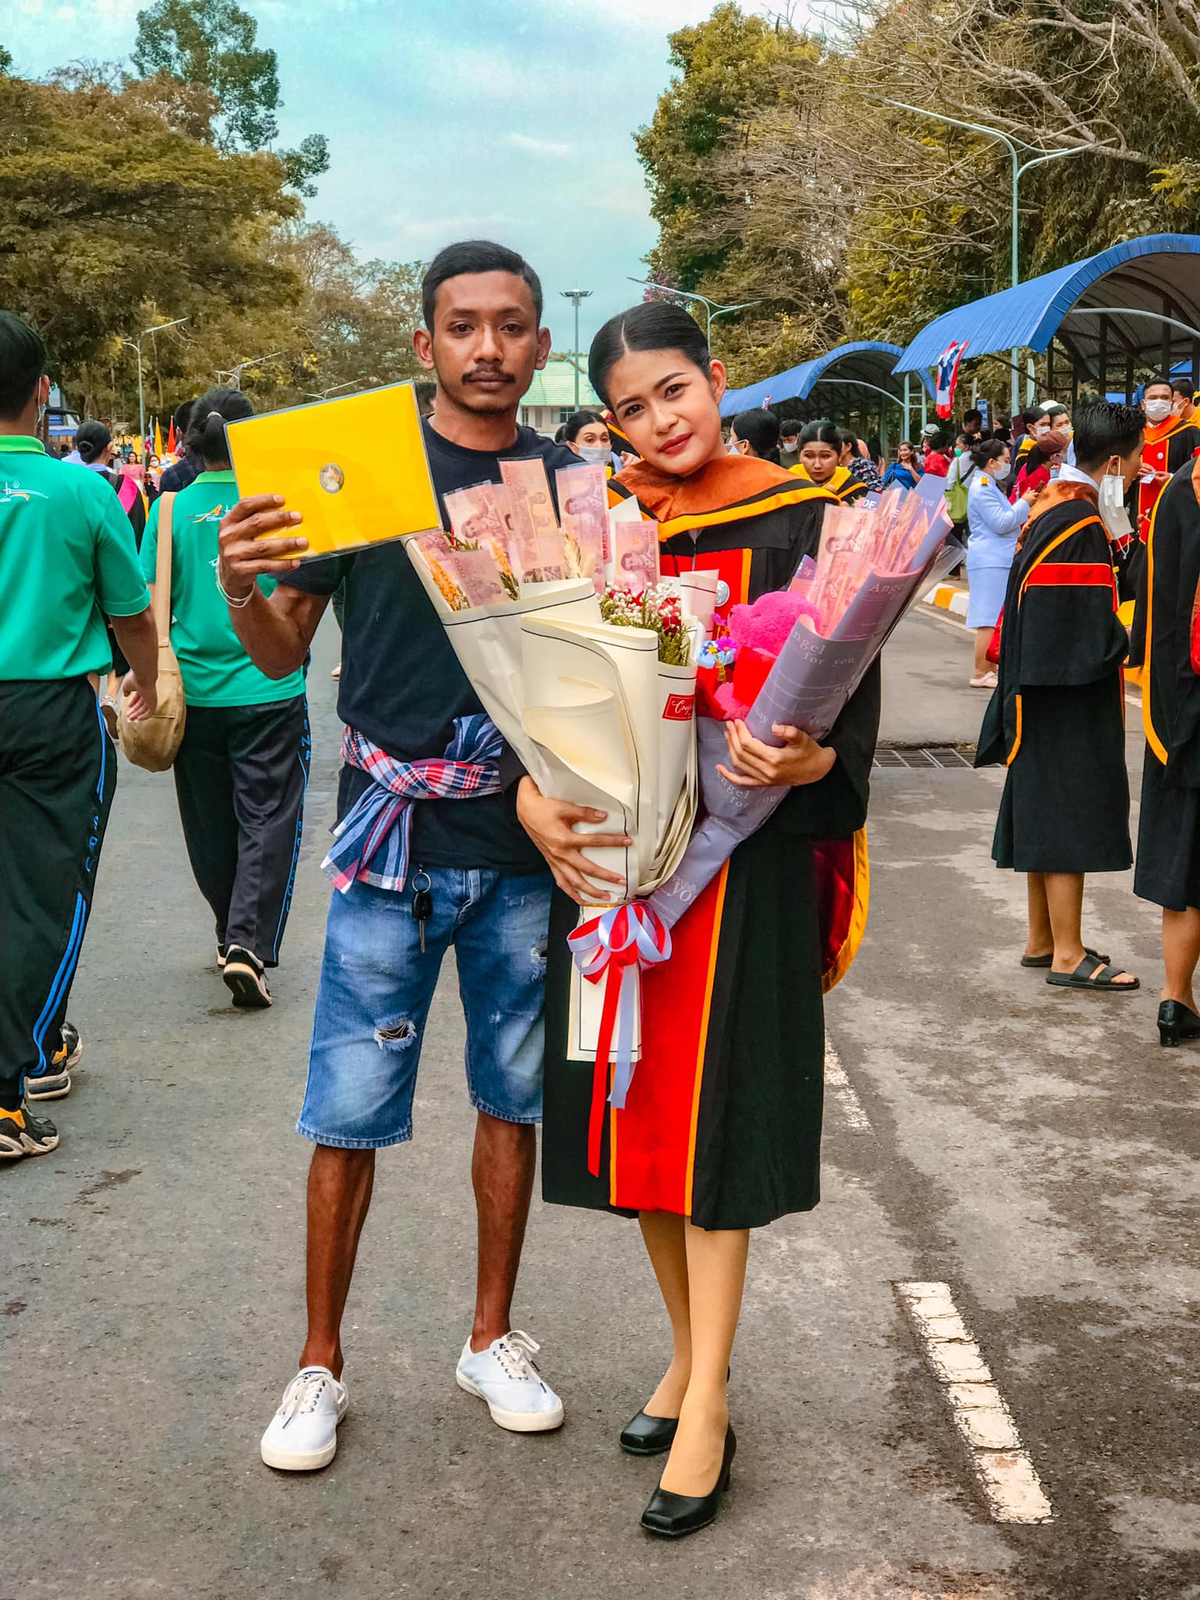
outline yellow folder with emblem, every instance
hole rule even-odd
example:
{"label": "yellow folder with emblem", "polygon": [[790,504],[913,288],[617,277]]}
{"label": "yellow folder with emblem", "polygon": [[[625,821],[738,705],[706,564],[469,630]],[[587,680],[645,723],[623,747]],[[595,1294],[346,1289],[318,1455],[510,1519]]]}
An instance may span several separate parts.
{"label": "yellow folder with emblem", "polygon": [[240,497],[270,493],[283,496],[289,509],[301,512],[304,521],[297,531],[309,541],[301,560],[356,550],[440,526],[440,513],[427,459],[413,385],[405,382],[319,403],[268,413],[228,424],[227,434]]}

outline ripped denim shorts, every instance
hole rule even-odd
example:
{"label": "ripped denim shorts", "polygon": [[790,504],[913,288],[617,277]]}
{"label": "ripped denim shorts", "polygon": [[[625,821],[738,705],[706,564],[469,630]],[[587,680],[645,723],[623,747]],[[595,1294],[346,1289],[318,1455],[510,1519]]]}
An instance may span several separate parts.
{"label": "ripped denim shorts", "polygon": [[355,881],[347,893],[333,892],[317,998],[306,1092],[297,1131],[315,1143],[344,1148],[380,1148],[411,1138],[414,1089],[429,1009],[445,953],[453,945],[466,1024],[466,1077],[473,1107],[512,1123],[536,1123],[541,1119],[546,941],[552,882],[549,872],[522,874],[431,868],[428,872],[432,905],[422,953],[419,927],[412,914],[412,889],[397,893]]}

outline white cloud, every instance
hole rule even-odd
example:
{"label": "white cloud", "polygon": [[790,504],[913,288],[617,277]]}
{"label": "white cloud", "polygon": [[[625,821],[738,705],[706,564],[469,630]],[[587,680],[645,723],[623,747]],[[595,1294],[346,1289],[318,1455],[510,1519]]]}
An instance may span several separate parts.
{"label": "white cloud", "polygon": [[515,132],[510,132],[504,136],[504,142],[511,147],[528,154],[558,158],[566,158],[574,154],[573,144],[536,138]]}

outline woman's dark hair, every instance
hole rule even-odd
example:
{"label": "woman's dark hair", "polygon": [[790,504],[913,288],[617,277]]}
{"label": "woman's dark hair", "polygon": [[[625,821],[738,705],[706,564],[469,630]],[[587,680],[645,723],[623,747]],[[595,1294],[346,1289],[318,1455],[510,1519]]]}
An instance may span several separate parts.
{"label": "woman's dark hair", "polygon": [[706,339],[695,320],[682,308],[663,301],[641,303],[609,319],[595,335],[589,351],[588,374],[593,388],[607,404],[612,405],[607,385],[612,368],[625,354],[636,351],[677,350],[707,377],[711,371],[711,357]]}
{"label": "woman's dark hair", "polygon": [[584,428],[591,425],[598,424],[607,428],[607,424],[602,416],[597,412],[589,410],[581,410],[574,413],[563,426],[563,439],[568,442],[573,442]]}
{"label": "woman's dark hair", "polygon": [[800,444],[801,450],[807,444],[818,442],[829,446],[840,453],[842,445],[842,431],[831,421],[818,419],[806,424],[800,434]]}
{"label": "woman's dark hair", "polygon": [[1128,457],[1137,445],[1147,422],[1142,406],[1096,401],[1080,408],[1075,415],[1074,444],[1076,463],[1084,472],[1092,470],[1114,455]]}
{"label": "woman's dark hair", "polygon": [[228,462],[230,458],[226,434],[226,422],[239,420],[255,414],[253,404],[241,391],[228,388],[220,388],[210,391],[194,403],[185,442],[189,456],[202,462]]}
{"label": "woman's dark hair", "polygon": [[80,424],[76,434],[76,446],[83,464],[90,464],[97,461],[111,442],[111,432],[100,420],[87,420]]}
{"label": "woman's dark hair", "polygon": [[737,414],[732,420],[732,430],[739,440],[747,440],[758,457],[778,464],[780,428],[779,420],[769,410],[762,408],[752,408]]}
{"label": "woman's dark hair", "polygon": [[1004,454],[1009,448],[1007,443],[994,438],[979,442],[970,449],[971,460],[977,469],[985,470],[990,463]]}
{"label": "woman's dark hair", "polygon": [[450,244],[437,254],[424,273],[421,286],[423,319],[428,330],[433,332],[438,289],[446,282],[458,276],[498,272],[505,272],[522,279],[530,290],[536,318],[540,324],[543,307],[543,293],[539,277],[526,260],[513,250],[491,241],[474,240]]}
{"label": "woman's dark hair", "polygon": [[0,311],[0,417],[7,419],[15,418],[29,403],[46,368],[46,351],[42,339],[24,320],[10,312]]}

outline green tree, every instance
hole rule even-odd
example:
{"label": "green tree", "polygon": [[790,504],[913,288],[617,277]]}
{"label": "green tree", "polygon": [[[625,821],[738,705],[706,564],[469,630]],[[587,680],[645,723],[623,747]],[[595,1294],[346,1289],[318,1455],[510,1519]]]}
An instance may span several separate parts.
{"label": "green tree", "polygon": [[[136,90],[114,91],[104,80],[81,75],[73,87],[0,76],[0,303],[23,314],[45,335],[61,377],[85,396],[120,365],[132,372],[132,358],[120,340],[155,320],[187,316],[191,335],[213,317],[252,312],[298,300],[302,288],[295,272],[272,256],[271,239],[281,220],[297,214],[300,202],[285,192],[281,164],[268,155],[228,153],[178,130]],[[174,332],[158,339],[157,357],[168,359],[178,340]]]}
{"label": "green tree", "polygon": [[4,47],[0,45],[0,76],[7,75],[11,68],[13,59],[11,53]]}
{"label": "green tree", "polygon": [[[137,16],[137,35],[131,63],[142,78],[170,77],[186,85],[202,86],[212,94],[217,112],[214,135],[221,149],[259,152],[270,148],[278,132],[277,113],[281,103],[276,51],[258,46],[256,21],[233,0],[156,0]],[[309,135],[296,150],[278,152],[289,182],[300,194],[315,194],[312,180],[328,169],[328,147],[323,135]]]}

